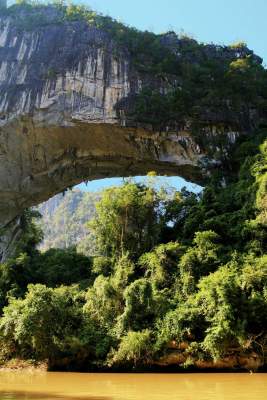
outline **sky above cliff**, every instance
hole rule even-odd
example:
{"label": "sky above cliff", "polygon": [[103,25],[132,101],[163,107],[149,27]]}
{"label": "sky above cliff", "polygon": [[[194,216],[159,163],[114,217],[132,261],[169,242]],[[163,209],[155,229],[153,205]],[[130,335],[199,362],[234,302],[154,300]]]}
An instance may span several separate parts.
{"label": "sky above cliff", "polygon": [[95,10],[119,19],[123,22],[143,30],[146,29],[159,33],[170,30],[174,30],[178,32],[182,30],[191,35],[196,39],[203,42],[213,42],[219,44],[228,44],[240,40],[247,42],[248,46],[264,59],[267,65],[267,26],[266,22],[267,12],[267,0],[154,0],[86,0],[84,3],[91,6]]}
{"label": "sky above cliff", "polygon": [[[248,46],[264,59],[265,64],[267,65],[267,26],[266,22],[267,10],[267,0],[158,0],[69,0],[74,3],[85,4],[97,11],[111,16],[139,29],[153,31],[156,33],[160,33],[172,30],[179,32],[183,31],[201,42],[213,42],[219,44],[229,44],[241,40],[247,42]],[[15,0],[8,0],[9,5],[15,3]]]}

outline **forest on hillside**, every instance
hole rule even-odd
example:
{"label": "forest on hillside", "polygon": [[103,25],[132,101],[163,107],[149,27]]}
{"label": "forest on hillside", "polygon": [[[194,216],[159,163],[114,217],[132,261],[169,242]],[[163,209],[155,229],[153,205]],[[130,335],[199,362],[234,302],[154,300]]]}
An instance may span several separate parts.
{"label": "forest on hillside", "polygon": [[55,196],[51,198],[46,202],[38,206],[37,209],[43,217],[38,219],[38,225],[43,233],[43,238],[38,247],[41,251],[45,251],[53,247],[54,248],[65,249],[76,245],[78,251],[86,255],[93,255],[92,241],[89,237],[88,222],[95,216],[95,204],[100,198],[101,193],[96,193],[84,192],[76,188]]}
{"label": "forest on hillside", "polygon": [[126,181],[123,186],[106,189],[96,203],[92,218],[92,198],[88,194],[88,209],[83,201],[83,213],[87,211],[89,219],[87,240],[94,254],[84,255],[78,245],[65,249],[52,248],[42,252],[37,248],[43,237],[36,210],[28,210],[23,217],[24,235],[17,248],[17,256],[0,266],[0,360],[5,366],[12,358],[47,362],[50,369],[78,370],[117,369],[146,369],[172,365],[176,367],[208,367],[219,365],[223,367],[255,369],[266,366],[267,348],[267,152],[266,130],[250,136],[239,138],[229,157],[227,185],[222,184],[222,176],[216,172],[200,195],[183,190],[179,192],[165,188],[159,190],[154,187],[152,177],[147,185]]}

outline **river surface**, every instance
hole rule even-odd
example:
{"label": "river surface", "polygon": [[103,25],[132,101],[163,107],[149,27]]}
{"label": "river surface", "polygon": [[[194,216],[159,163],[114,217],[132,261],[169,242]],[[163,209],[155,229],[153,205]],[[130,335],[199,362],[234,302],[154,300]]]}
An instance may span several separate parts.
{"label": "river surface", "polygon": [[26,400],[30,399],[47,400],[66,400],[70,399],[77,400],[83,399],[94,400],[208,400],[267,400],[267,374],[251,374],[247,373],[241,374],[237,373],[233,374],[214,373],[206,374],[198,373],[190,374],[186,373],[176,374],[101,374],[87,373],[83,374],[75,373],[52,373],[40,372],[36,373],[24,372],[0,372],[0,400]]}

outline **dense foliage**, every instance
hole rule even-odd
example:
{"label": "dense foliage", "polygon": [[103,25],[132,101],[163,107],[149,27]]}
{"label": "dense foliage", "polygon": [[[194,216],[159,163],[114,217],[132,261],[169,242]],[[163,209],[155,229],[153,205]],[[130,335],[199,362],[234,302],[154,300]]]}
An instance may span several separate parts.
{"label": "dense foliage", "polygon": [[143,367],[168,359],[169,353],[181,356],[184,365],[194,364],[198,360],[216,360],[237,355],[259,357],[264,364],[267,344],[267,159],[266,132],[239,141],[231,153],[231,172],[228,184],[223,188],[221,176],[215,176],[200,196],[183,190],[179,193],[169,189],[156,190],[152,183],[147,186],[128,181],[121,187],[106,189],[96,206],[95,216],[89,224],[90,237],[97,252],[91,259],[74,249],[52,249],[41,254],[36,248],[37,231],[28,212],[25,221],[25,235],[21,243],[21,251],[16,258],[0,266],[0,286],[2,315],[0,321],[1,360],[17,357],[48,361],[51,368],[72,369]]}
{"label": "dense foliage", "polygon": [[[261,124],[266,118],[267,92],[267,72],[252,56],[247,54],[240,58],[233,54],[229,57],[223,57],[213,58],[207,56],[195,63],[192,57],[192,62],[178,61],[175,71],[175,75],[180,77],[175,82],[169,81],[164,93],[161,88],[154,88],[150,86],[143,87],[136,97],[133,109],[130,116],[139,122],[150,124],[154,129],[165,130],[166,126],[170,129],[183,129],[190,124],[191,129],[201,144],[203,140],[207,140],[206,132],[212,131],[212,126],[216,126],[217,131],[241,130],[253,130],[259,123],[259,115],[262,119]],[[249,110],[257,110],[256,114],[250,115]]]}

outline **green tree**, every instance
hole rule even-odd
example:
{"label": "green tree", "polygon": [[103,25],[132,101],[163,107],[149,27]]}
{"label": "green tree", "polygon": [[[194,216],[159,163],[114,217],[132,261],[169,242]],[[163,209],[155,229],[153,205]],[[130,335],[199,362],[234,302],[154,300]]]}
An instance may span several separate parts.
{"label": "green tree", "polygon": [[219,252],[221,247],[218,243],[219,236],[215,232],[211,231],[205,231],[203,232],[197,232],[193,241],[194,246],[187,249],[187,250],[181,258],[179,265],[183,292],[187,295],[191,293],[196,290],[196,286],[200,278],[217,269],[220,263],[220,256]]}
{"label": "green tree", "polygon": [[121,313],[123,309],[122,298],[122,294],[118,292],[116,287],[114,287],[113,280],[109,277],[104,277],[103,275],[99,275],[95,280],[93,286],[89,288],[86,294],[86,303],[84,307],[84,311],[100,324],[103,328],[108,329],[111,331],[116,321],[117,316]]}
{"label": "green tree", "polygon": [[77,369],[80,364],[83,368],[88,366],[99,357],[103,357],[103,353],[108,350],[108,334],[102,333],[88,315],[83,313],[83,306],[85,301],[83,293],[76,287],[62,287],[55,289],[47,288],[46,286],[38,284],[39,285],[29,285],[28,290],[24,299],[19,299],[11,298],[8,306],[4,308],[4,314],[0,322],[0,329],[2,341],[6,348],[12,348],[13,353],[5,355],[8,357],[15,356],[27,358],[33,358],[39,360],[48,359],[50,367],[61,365],[64,369],[64,364],[61,364],[61,359],[68,359],[68,368],[74,362]]}
{"label": "green tree", "polygon": [[159,206],[160,200],[155,190],[142,185],[127,182],[121,187],[108,189],[104,191],[101,199],[96,206],[96,218],[88,225],[92,229],[96,238],[97,246],[99,253],[106,256],[118,258],[127,252],[131,258],[136,259],[144,252],[150,250],[158,241],[161,227],[160,222],[161,212]]}
{"label": "green tree", "polygon": [[146,328],[150,327],[153,322],[156,313],[156,309],[153,295],[153,291],[152,286],[148,279],[140,278],[131,283],[126,289],[123,296],[125,301],[125,305],[123,313],[120,317],[119,322],[122,332],[130,330],[138,331]]}
{"label": "green tree", "polygon": [[153,249],[151,252],[142,255],[139,260],[139,264],[144,271],[145,276],[151,281],[153,286],[157,289],[171,288],[177,278],[179,274],[178,262],[185,250],[185,247],[176,242],[170,242],[166,244],[161,244]]}
{"label": "green tree", "polygon": [[139,365],[143,365],[148,364],[152,361],[153,350],[152,339],[152,332],[147,329],[142,331],[138,332],[129,331],[125,336],[123,336],[117,351],[113,351],[109,356],[109,365],[128,365],[136,367]]}
{"label": "green tree", "polygon": [[92,269],[92,262],[90,258],[78,253],[75,248],[64,249],[53,249],[53,248],[45,252],[37,255],[33,261],[34,265],[34,271],[32,271],[34,278],[34,282],[43,283],[50,287],[55,287],[61,285],[71,285],[75,283],[79,283],[84,286],[88,286],[93,282]]}

